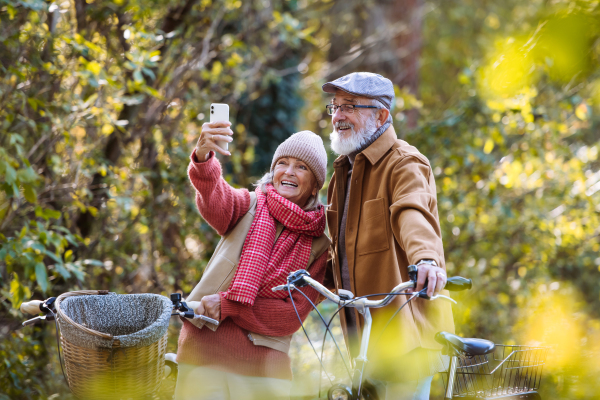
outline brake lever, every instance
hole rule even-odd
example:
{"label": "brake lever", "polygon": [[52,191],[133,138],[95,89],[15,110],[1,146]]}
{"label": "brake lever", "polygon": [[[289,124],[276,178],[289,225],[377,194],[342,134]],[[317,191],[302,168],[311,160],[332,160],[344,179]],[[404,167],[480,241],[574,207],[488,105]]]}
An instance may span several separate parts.
{"label": "brake lever", "polygon": [[219,325],[219,321],[216,320],[211,318],[204,315],[194,314],[193,320],[194,319],[200,319],[206,322],[208,322],[218,326]]}
{"label": "brake lever", "polygon": [[419,296],[417,297],[432,301],[435,300],[440,299],[444,300],[449,301],[455,304],[458,304],[455,300],[447,296],[439,294],[440,295],[435,295],[430,297],[425,293],[421,294],[419,294]]}
{"label": "brake lever", "polygon": [[41,316],[38,316],[34,318],[24,321],[22,324],[23,327],[36,324],[37,323],[41,321],[49,321],[54,320],[54,315],[45,315]]}
{"label": "brake lever", "polygon": [[273,293],[274,292],[278,291],[283,290],[289,291],[288,285],[286,284],[282,285],[280,285],[272,288]]}

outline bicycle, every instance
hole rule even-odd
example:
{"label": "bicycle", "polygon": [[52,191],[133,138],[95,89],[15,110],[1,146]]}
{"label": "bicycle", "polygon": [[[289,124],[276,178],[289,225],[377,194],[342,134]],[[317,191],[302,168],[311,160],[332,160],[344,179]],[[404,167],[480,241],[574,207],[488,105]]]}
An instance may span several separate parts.
{"label": "bicycle", "polygon": [[[469,399],[542,400],[537,392],[541,378],[541,372],[548,351],[548,347],[513,346],[497,345],[485,339],[465,338],[446,332],[440,332],[435,336],[436,341],[444,346],[442,352],[450,357],[450,365],[446,374],[445,385],[445,400],[456,398]],[[439,299],[456,303],[453,299],[443,295],[427,296],[427,286],[419,292],[404,292],[416,288],[417,274],[417,266],[409,265],[409,280],[398,285],[389,293],[367,295],[355,298],[352,292],[340,289],[336,295],[313,279],[307,271],[299,270],[289,275],[286,284],[273,287],[272,291],[287,290],[294,305],[291,293],[295,288],[310,286],[330,301],[336,303],[339,307],[327,324],[315,305],[311,303],[319,315],[326,328],[325,335],[330,334],[340,354],[341,352],[329,328],[334,317],[345,307],[354,307],[363,316],[364,324],[358,355],[354,360],[354,369],[348,371],[351,378],[351,385],[339,384],[331,386],[327,394],[328,400],[375,400],[379,398],[375,389],[364,377],[372,323],[370,308],[381,308],[389,305],[395,296],[402,295],[410,296],[406,302],[393,314],[388,323],[396,316],[401,309],[417,297],[433,301]],[[470,289],[472,285],[471,280],[457,276],[448,278],[445,288],[450,291],[458,291]],[[299,322],[313,350],[317,353],[301,321]],[[369,297],[386,295],[382,300],[368,300]],[[319,361],[323,370],[322,355]],[[494,354],[492,360],[487,357]],[[501,350],[502,356],[497,355]]]}
{"label": "bicycle", "polygon": [[[139,357],[146,365],[149,361],[157,365],[151,365],[150,382],[145,381],[142,386],[150,387],[143,394],[132,388],[132,375],[139,379],[136,349],[130,349],[129,354],[120,358],[118,344],[116,350],[82,348],[65,339],[63,332],[59,332],[57,316],[70,324],[74,323],[60,308],[61,301],[69,297],[78,296],[106,296],[112,294],[105,290],[89,290],[64,293],[57,297],[51,297],[43,301],[37,300],[22,303],[20,309],[25,314],[43,314],[22,322],[23,328],[41,322],[55,321],[57,350],[64,379],[75,397],[88,400],[92,399],[113,399],[115,395],[120,396],[140,398],[156,398],[161,384],[166,383],[168,391],[173,392],[178,373],[178,366],[175,353],[166,353],[166,334],[156,342],[156,347],[144,352]],[[170,295],[171,315],[189,319],[199,319],[218,325],[218,321],[203,315],[194,314],[199,302],[184,302],[180,293],[174,293]],[[87,332],[106,338],[112,335],[84,327]],[[91,372],[82,366],[96,368],[98,378],[86,376]],[[170,301],[163,296],[149,295],[161,298],[164,303]],[[100,388],[99,380],[110,381],[102,383],[105,387]],[[61,356],[61,341],[63,345],[63,356]]]}

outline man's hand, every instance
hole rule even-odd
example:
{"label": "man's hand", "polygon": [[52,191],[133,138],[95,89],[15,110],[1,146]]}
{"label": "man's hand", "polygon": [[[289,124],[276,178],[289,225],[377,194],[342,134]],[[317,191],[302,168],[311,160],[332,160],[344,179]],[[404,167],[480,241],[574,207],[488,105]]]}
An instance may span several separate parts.
{"label": "man's hand", "polygon": [[232,142],[231,134],[232,136],[234,132],[230,129],[231,123],[227,121],[218,121],[216,122],[203,124],[201,134],[196,146],[195,153],[196,151],[196,156],[199,162],[205,162],[211,150],[223,155],[230,156],[230,152],[222,149],[216,142],[219,141]]}
{"label": "man's hand", "polygon": [[426,263],[417,264],[418,269],[418,273],[416,290],[417,292],[423,289],[425,285],[426,278],[428,282],[427,296],[431,297],[440,293],[445,286],[447,281],[447,276],[443,268]]}
{"label": "man's hand", "polygon": [[195,313],[200,315],[204,315],[219,321],[221,315],[220,311],[221,305],[221,298],[219,293],[203,297],[195,311]]}

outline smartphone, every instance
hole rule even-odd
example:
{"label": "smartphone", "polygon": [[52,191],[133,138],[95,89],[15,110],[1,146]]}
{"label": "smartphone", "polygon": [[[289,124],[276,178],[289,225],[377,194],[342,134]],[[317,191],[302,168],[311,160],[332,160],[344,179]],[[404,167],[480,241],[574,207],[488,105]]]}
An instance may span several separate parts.
{"label": "smartphone", "polygon": [[[210,122],[225,121],[229,121],[229,106],[226,104],[216,103],[212,103],[210,107]],[[228,151],[228,141],[216,141],[217,145],[223,149],[223,150]]]}

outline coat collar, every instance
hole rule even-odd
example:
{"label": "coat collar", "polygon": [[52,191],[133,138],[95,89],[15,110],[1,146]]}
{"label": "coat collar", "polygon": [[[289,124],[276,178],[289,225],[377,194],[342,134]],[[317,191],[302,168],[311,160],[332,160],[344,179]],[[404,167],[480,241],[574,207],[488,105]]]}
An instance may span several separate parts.
{"label": "coat collar", "polygon": [[[377,163],[387,152],[394,144],[397,140],[397,136],[393,126],[391,124],[388,129],[374,142],[359,154],[363,154],[369,161],[373,165]],[[333,163],[334,168],[338,168],[348,163],[349,165],[348,156],[344,155],[337,158]]]}

